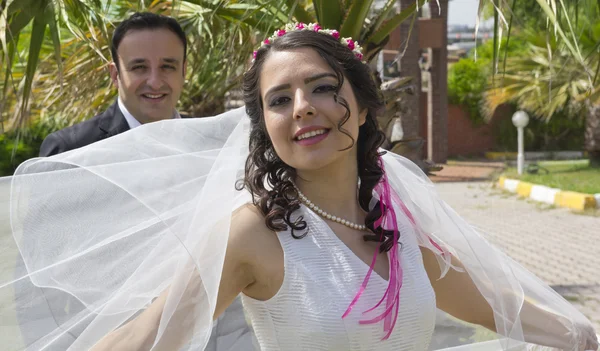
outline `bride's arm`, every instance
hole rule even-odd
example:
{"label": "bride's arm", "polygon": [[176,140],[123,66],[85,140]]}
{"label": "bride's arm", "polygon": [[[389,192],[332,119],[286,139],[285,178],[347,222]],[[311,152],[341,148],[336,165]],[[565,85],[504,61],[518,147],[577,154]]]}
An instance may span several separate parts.
{"label": "bride's arm", "polygon": [[[439,279],[441,271],[436,257],[429,249],[421,248],[424,265],[436,295],[436,299],[438,308],[457,318],[467,322],[483,326],[493,331],[496,329],[493,310],[473,282],[468,273],[450,269],[444,278]],[[525,341],[535,344],[569,350],[573,348],[572,331],[567,328],[568,323],[564,323],[564,318],[542,308],[531,301],[525,299],[520,315]],[[584,334],[586,345],[579,345],[581,350],[597,350],[598,344],[591,325],[577,325],[578,331]],[[456,267],[465,268],[454,256],[451,263]]]}
{"label": "bride's arm", "polygon": [[[223,267],[216,305],[213,318],[216,319],[230,305],[243,289],[254,282],[254,275],[252,265],[247,254],[249,229],[246,223],[238,221],[239,217],[234,212]],[[167,289],[145,310],[141,314],[131,321],[108,334],[97,343],[91,350],[96,351],[114,351],[149,350],[155,343],[163,311],[169,295],[169,289]],[[193,330],[194,323],[193,308],[185,308],[186,301],[193,301],[198,295],[202,288],[202,283],[196,274],[188,284],[177,309],[170,322],[177,321],[185,321],[178,324],[177,328],[169,328],[162,336],[157,345],[157,349],[177,350],[189,340],[191,330],[186,330],[185,325],[190,325]]]}
{"label": "bride's arm", "polygon": [[158,329],[159,323],[168,294],[168,290],[165,290],[146,310],[133,320],[110,333],[98,342],[90,351],[96,351],[113,350],[117,351],[124,350],[148,350],[154,342]]}

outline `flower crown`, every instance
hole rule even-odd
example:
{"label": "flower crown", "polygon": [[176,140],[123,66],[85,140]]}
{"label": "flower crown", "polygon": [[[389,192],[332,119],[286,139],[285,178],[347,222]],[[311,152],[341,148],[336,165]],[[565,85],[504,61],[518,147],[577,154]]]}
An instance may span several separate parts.
{"label": "flower crown", "polygon": [[[276,30],[273,35],[269,37],[262,42],[261,47],[271,44],[278,38],[290,32],[307,30],[330,35],[336,39],[338,39],[341,43],[349,48],[359,60],[363,60],[362,47],[358,43],[351,38],[340,38],[340,33],[336,30],[324,29],[317,23],[304,24],[306,23],[289,23],[282,29]],[[253,63],[256,58],[257,52],[259,50],[253,51]]]}

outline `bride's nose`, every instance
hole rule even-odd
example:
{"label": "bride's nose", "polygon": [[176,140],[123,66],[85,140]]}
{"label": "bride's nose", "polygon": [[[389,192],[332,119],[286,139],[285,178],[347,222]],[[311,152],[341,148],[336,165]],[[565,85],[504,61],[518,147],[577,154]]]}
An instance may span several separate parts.
{"label": "bride's nose", "polygon": [[305,118],[309,116],[313,116],[316,114],[316,110],[307,97],[305,93],[302,89],[298,89],[295,93],[294,98],[294,119],[300,119]]}

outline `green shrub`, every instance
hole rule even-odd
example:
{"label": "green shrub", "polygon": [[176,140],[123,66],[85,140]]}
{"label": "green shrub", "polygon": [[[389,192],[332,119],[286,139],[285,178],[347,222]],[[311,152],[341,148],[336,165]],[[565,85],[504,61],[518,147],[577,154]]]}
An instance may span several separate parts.
{"label": "green shrub", "polygon": [[29,158],[37,156],[38,149],[26,144],[17,138],[4,134],[0,136],[0,176],[12,175],[18,165]]}
{"label": "green shrub", "polygon": [[470,58],[463,58],[450,67],[448,74],[448,98],[450,103],[463,106],[469,112],[469,116],[474,125],[479,125],[485,122],[480,107],[483,101],[483,95],[487,87],[488,75],[488,71],[484,65],[484,61],[475,61]]}
{"label": "green shrub", "polygon": [[[476,48],[477,60],[474,59],[475,53],[475,49],[470,52],[469,57],[461,59],[450,67],[448,73],[448,98],[450,103],[463,106],[469,113],[470,118],[474,125],[480,125],[486,122],[482,108],[484,101],[484,93],[489,87],[492,74],[493,50],[493,41],[489,40]],[[523,39],[521,35],[513,35],[508,42],[506,37],[502,39],[499,51],[498,68],[502,70],[505,52],[510,57],[521,55],[528,51],[527,42]]]}
{"label": "green shrub", "polygon": [[50,118],[45,116],[34,121],[28,126],[21,129],[19,133],[14,132],[10,132],[0,135],[0,176],[5,176],[12,175],[18,166],[20,164],[28,159],[38,156],[41,144],[47,135],[68,126],[68,121],[64,118],[60,117]]}

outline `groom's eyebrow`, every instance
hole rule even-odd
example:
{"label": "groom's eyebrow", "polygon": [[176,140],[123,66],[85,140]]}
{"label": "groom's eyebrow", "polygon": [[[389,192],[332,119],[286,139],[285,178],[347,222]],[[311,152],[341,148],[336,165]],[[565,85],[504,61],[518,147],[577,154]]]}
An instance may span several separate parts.
{"label": "groom's eyebrow", "polygon": [[168,57],[164,58],[161,60],[167,63],[175,64],[179,64],[180,62],[177,58]]}
{"label": "groom's eyebrow", "polygon": [[146,59],[142,58],[138,58],[134,59],[128,62],[128,65],[133,65],[143,63],[147,62],[146,61]]}

